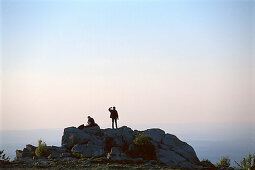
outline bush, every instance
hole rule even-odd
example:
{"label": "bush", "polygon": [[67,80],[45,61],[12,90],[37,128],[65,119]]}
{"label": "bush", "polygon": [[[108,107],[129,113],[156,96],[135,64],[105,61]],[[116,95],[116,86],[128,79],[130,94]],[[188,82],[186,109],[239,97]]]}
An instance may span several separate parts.
{"label": "bush", "polygon": [[5,154],[3,154],[4,150],[0,150],[0,162],[9,162],[10,160],[10,159],[8,156],[7,158]]}
{"label": "bush", "polygon": [[143,133],[139,133],[133,141],[133,146],[130,151],[129,153],[131,157],[137,158],[140,157],[144,159],[145,160],[156,160],[156,156],[155,149],[154,145],[151,142],[151,137]]}
{"label": "bush", "polygon": [[81,153],[77,153],[73,152],[71,153],[71,157],[79,159],[83,158],[83,155]]}
{"label": "bush", "polygon": [[228,167],[230,166],[230,159],[227,157],[222,157],[220,161],[221,162],[216,163],[217,167],[219,165],[227,168]]}
{"label": "bush", "polygon": [[47,148],[47,146],[45,142],[44,143],[41,139],[39,140],[38,141],[38,146],[35,151],[36,156],[41,157],[45,157],[49,156],[50,153],[49,152]]}
{"label": "bush", "polygon": [[95,163],[100,164],[105,163],[109,160],[103,158],[106,158],[104,157],[99,157],[97,158],[93,158],[89,161],[92,163]]}
{"label": "bush", "polygon": [[253,155],[249,153],[249,154],[246,158],[242,158],[244,159],[239,163],[237,163],[236,161],[234,162],[238,165],[239,169],[246,170],[250,169],[255,168],[255,154],[253,154]]}

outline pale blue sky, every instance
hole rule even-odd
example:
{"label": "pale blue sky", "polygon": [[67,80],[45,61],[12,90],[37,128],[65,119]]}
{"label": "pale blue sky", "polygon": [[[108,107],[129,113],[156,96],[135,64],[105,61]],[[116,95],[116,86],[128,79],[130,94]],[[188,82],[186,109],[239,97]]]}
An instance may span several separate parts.
{"label": "pale blue sky", "polygon": [[2,26],[2,69],[3,73],[2,84],[2,129],[15,129],[17,125],[23,129],[50,128],[57,128],[84,123],[88,114],[95,118],[102,126],[109,126],[107,108],[114,104],[120,112],[120,124],[124,125],[135,124],[217,122],[236,122],[245,123],[254,121],[252,106],[252,66],[252,52],[254,48],[252,42],[254,2],[246,0],[216,0],[194,1],[183,0],[177,1],[154,1],[150,0],[124,1],[60,1],[40,0],[36,1],[28,0],[2,0],[1,16]]}

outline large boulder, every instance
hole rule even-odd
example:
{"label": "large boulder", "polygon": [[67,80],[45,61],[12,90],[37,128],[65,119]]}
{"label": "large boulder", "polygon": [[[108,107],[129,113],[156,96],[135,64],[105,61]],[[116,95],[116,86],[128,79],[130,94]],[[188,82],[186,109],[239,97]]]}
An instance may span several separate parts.
{"label": "large boulder", "polygon": [[111,151],[112,152],[108,153],[107,158],[110,160],[116,161],[125,160],[127,159],[127,155],[123,152],[122,151],[120,147],[113,147],[112,146]]}
{"label": "large boulder", "polygon": [[157,157],[159,161],[168,165],[168,166],[175,167],[177,166],[179,162],[184,162],[185,160],[185,159],[174,152],[170,150],[160,149],[156,151]]}
{"label": "large boulder", "polygon": [[86,127],[86,126],[81,130],[87,134],[89,134],[99,136],[101,135],[101,130],[99,126],[97,125],[98,126]]}
{"label": "large boulder", "polygon": [[110,147],[123,147],[124,145],[123,137],[122,135],[122,131],[119,127],[119,129],[112,129],[108,128],[103,131],[103,134],[105,138],[105,142],[106,148],[104,149],[109,150],[112,148]]}
{"label": "large boulder", "polygon": [[27,148],[24,148],[22,152],[22,150],[16,150],[16,158],[33,158],[31,157],[35,156],[35,154],[36,153],[25,150]]}
{"label": "large boulder", "polygon": [[62,137],[62,144],[61,142],[62,147],[64,147],[68,149],[71,149],[74,145],[79,144],[84,144],[88,142],[91,137],[90,135],[86,133],[81,130],[74,127],[69,127],[64,129],[64,133]]}
{"label": "large boulder", "polygon": [[64,153],[67,153],[68,152],[66,148],[62,147],[52,146],[47,146],[47,148],[50,154],[49,154],[48,158],[57,158],[62,157],[60,156]]}
{"label": "large boulder", "polygon": [[198,164],[200,162],[193,148],[185,142],[184,142],[180,140],[175,136],[170,134],[166,134],[163,139],[162,142],[162,144],[168,146],[170,150],[171,150],[176,153],[180,155],[188,161],[192,162],[190,163]]}
{"label": "large boulder", "polygon": [[[66,128],[63,135],[62,140],[62,148],[66,149],[68,153],[69,152],[80,153],[85,157],[97,157],[102,156],[108,153],[108,159],[113,160],[127,160],[132,159],[128,153],[134,145],[133,141],[136,135],[142,131],[134,131],[130,128],[125,126],[117,129],[100,129],[98,125],[93,127],[88,127],[80,129],[73,127]],[[171,167],[182,168],[197,168],[200,162],[193,148],[185,142],[181,141],[175,136],[170,134],[166,134],[163,130],[154,128],[152,129],[148,129],[142,132],[152,138],[151,142],[155,149],[157,161],[165,164]],[[64,152],[56,151],[53,147],[50,151],[52,157],[58,157],[65,153]],[[27,147],[33,151],[34,147]]]}
{"label": "large boulder", "polygon": [[79,144],[75,145],[72,149],[72,152],[76,153],[80,153],[85,157],[98,157],[103,155],[104,153],[104,147],[102,145],[98,145],[91,143],[93,142],[88,142],[88,144]]}
{"label": "large boulder", "polygon": [[153,140],[158,143],[162,143],[161,142],[165,134],[165,132],[163,130],[155,128],[151,129],[148,129],[144,131],[144,135],[145,134],[151,137],[152,139]]}
{"label": "large boulder", "polygon": [[35,154],[36,147],[30,144],[27,144],[25,148],[22,150],[16,150],[16,158],[31,158],[36,155]]}
{"label": "large boulder", "polygon": [[116,129],[106,128],[108,129],[104,129],[103,134],[105,137],[112,137],[113,138],[117,136],[121,136],[121,129],[120,128]]}
{"label": "large boulder", "polygon": [[111,150],[112,151],[107,154],[107,159],[113,161],[122,161],[132,163],[142,163],[143,161],[143,159],[141,158],[132,158],[130,157],[124,152],[123,151],[120,147],[112,147]]}
{"label": "large boulder", "polygon": [[160,149],[156,151],[158,152],[157,153],[158,161],[167,165],[171,167],[178,168],[190,169],[191,168],[197,169],[198,167],[197,165],[190,162],[186,159],[177,153],[168,149]]}
{"label": "large boulder", "polygon": [[132,129],[126,126],[124,126],[120,128],[123,141],[125,144],[130,145],[133,141],[134,138],[133,131]]}
{"label": "large boulder", "polygon": [[89,142],[94,143],[92,144],[103,146],[104,148],[105,144],[105,138],[104,137],[96,136],[92,136],[92,134],[89,140]]}

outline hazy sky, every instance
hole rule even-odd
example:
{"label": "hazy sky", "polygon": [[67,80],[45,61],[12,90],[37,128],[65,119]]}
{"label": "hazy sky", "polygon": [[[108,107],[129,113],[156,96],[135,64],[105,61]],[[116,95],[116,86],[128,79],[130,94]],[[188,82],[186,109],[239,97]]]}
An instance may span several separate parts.
{"label": "hazy sky", "polygon": [[22,129],[61,128],[72,125],[77,126],[85,122],[88,115],[94,117],[96,122],[103,127],[111,125],[108,108],[115,105],[120,115],[120,125],[147,124],[198,123],[254,123],[254,86],[254,53],[255,16],[254,0],[205,0],[201,1],[179,0],[138,0],[122,1],[114,0],[104,1],[90,0],[92,1],[80,0],[67,1],[59,0],[2,0],[1,9],[1,90],[1,110],[0,129]]}

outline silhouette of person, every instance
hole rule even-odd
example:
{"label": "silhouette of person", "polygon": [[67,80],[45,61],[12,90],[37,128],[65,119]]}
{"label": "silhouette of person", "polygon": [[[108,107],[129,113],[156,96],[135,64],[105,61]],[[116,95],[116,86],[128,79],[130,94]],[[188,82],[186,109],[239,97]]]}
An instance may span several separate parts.
{"label": "silhouette of person", "polygon": [[96,124],[93,118],[89,116],[88,117],[87,126],[92,127],[90,126],[95,126]]}
{"label": "silhouette of person", "polygon": [[77,128],[80,129],[82,130],[84,128],[96,126],[98,126],[95,122],[93,118],[89,116],[87,117],[88,119],[87,124],[85,127],[84,124],[81,125]]}
{"label": "silhouette of person", "polygon": [[116,111],[115,107],[111,107],[108,109],[111,114],[110,113],[110,118],[112,118],[112,127],[114,130],[114,121],[117,129],[117,119],[119,119],[117,109]]}

